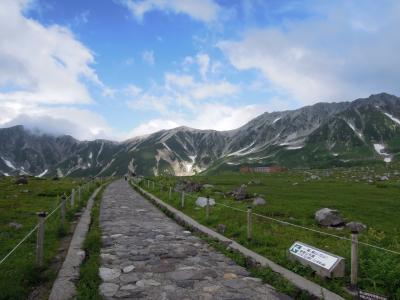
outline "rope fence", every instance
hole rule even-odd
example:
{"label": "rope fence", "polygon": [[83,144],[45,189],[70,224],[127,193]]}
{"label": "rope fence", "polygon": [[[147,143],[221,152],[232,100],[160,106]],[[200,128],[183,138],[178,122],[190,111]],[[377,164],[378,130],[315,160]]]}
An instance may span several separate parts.
{"label": "rope fence", "polygon": [[[352,240],[349,238],[322,231],[304,226],[299,225],[289,222],[281,220],[264,215],[252,212],[252,215],[282,224],[290,226],[309,231],[323,235],[333,237],[338,239],[347,241],[351,242]],[[358,244],[370,247],[390,253],[400,255],[400,252],[375,245],[366,242],[358,241]],[[247,213],[247,210],[245,210],[218,202],[215,199],[215,204],[221,206],[237,211],[244,213]],[[169,186],[164,186],[160,184],[150,180],[147,181],[152,182],[153,186],[156,185],[161,186],[161,188],[169,188]],[[185,192],[185,198],[190,197],[195,200],[197,196],[189,194]],[[172,190],[173,193],[179,193],[179,192]],[[152,185],[148,185],[149,187]],[[206,198],[208,197],[203,197]]]}
{"label": "rope fence", "polygon": [[[253,234],[253,225],[252,216],[277,223],[283,225],[310,232],[336,239],[350,242],[351,246],[351,277],[350,275],[351,288],[357,289],[358,275],[358,244],[369,248],[379,250],[385,253],[391,254],[396,256],[400,255],[400,251],[393,250],[382,246],[358,240],[358,232],[351,232],[351,238],[300,225],[258,213],[252,211],[252,207],[249,206],[247,210],[222,203],[221,200],[213,199],[216,206],[220,206],[247,215],[247,239],[251,241]],[[146,179],[135,180],[138,185],[152,193],[163,190],[169,192],[167,198],[170,202],[173,200],[175,205],[178,209],[183,210],[185,206],[185,199],[191,199],[195,201],[201,196],[198,194],[192,194],[182,191],[182,192],[174,190],[173,186],[167,185],[163,185],[154,181]],[[207,204],[205,207],[205,212],[206,220],[208,220],[210,213],[210,193],[205,197],[207,200]],[[156,187],[160,187],[158,191]]]}
{"label": "rope fence", "polygon": [[[37,253],[37,257],[38,259],[37,263],[40,267],[43,263],[44,223],[52,216],[61,209],[61,225],[64,225],[65,217],[65,212],[68,202],[70,202],[70,209],[76,209],[75,198],[75,189],[72,189],[71,194],[68,195],[64,194],[61,201],[50,213],[42,212],[38,213],[39,221],[37,225],[32,228],[32,229],[0,260],[0,266],[7,261],[7,260],[34,232],[38,231],[37,243],[37,247],[36,251],[42,253]],[[101,177],[99,181],[95,180],[89,181],[82,185],[79,185],[76,190],[78,191],[78,205],[81,205],[81,194],[85,192],[89,192],[93,183],[95,186],[96,182],[103,183],[103,179]],[[43,220],[40,219],[43,218]]]}

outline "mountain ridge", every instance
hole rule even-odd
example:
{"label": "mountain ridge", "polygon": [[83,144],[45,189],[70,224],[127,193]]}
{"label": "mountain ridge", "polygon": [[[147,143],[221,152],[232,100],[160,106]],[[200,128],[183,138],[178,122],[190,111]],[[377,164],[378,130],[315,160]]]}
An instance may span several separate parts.
{"label": "mountain ridge", "polygon": [[327,103],[321,102],[293,110],[265,112],[238,128],[232,130],[220,131],[209,129],[197,129],[184,126],[166,130],[161,130],[145,136],[136,137],[120,142],[101,139],[90,141],[80,141],[68,135],[55,136],[44,133],[37,134],[21,125],[0,129],[0,174],[6,175],[25,174],[37,175],[84,176],[123,175],[128,171],[149,175],[171,174],[178,175],[190,175],[206,171],[237,170],[239,165],[279,165],[287,167],[316,167],[344,165],[350,163],[391,162],[397,158],[400,152],[400,98],[386,93],[381,93],[352,101]]}

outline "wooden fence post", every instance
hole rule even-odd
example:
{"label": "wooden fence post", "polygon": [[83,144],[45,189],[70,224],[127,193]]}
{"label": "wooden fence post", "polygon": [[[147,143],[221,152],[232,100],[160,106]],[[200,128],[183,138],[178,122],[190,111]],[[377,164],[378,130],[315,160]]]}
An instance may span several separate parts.
{"label": "wooden fence post", "polygon": [[147,187],[149,190],[150,186],[150,182],[151,181],[147,180]]}
{"label": "wooden fence post", "polygon": [[185,193],[186,192],[182,191],[181,198],[181,208],[184,208],[185,204]]}
{"label": "wooden fence post", "polygon": [[74,188],[71,190],[70,203],[71,208],[74,208],[75,204],[75,190]]}
{"label": "wooden fence post", "polygon": [[44,240],[45,228],[44,230],[45,223],[45,219],[47,215],[47,212],[39,212],[37,213],[38,217],[38,226],[37,233],[36,254],[36,263],[37,267],[42,267],[43,265]]}
{"label": "wooden fence post", "polygon": [[66,199],[65,192],[61,197],[61,224],[64,228],[65,223],[66,209]]}
{"label": "wooden fence post", "polygon": [[252,208],[249,206],[247,210],[247,239],[250,240],[252,239]]}
{"label": "wooden fence post", "polygon": [[170,185],[169,192],[169,201],[171,201],[172,195],[172,188]]}
{"label": "wooden fence post", "polygon": [[352,291],[357,289],[358,279],[358,233],[356,232],[352,232],[351,235],[351,287]]}
{"label": "wooden fence post", "polygon": [[79,184],[78,191],[78,202],[80,206],[81,203],[81,187]]}
{"label": "wooden fence post", "polygon": [[156,182],[152,181],[152,190],[156,189],[155,188],[155,183]]}
{"label": "wooden fence post", "polygon": [[209,196],[207,196],[206,209],[206,219],[209,219],[210,209]]}

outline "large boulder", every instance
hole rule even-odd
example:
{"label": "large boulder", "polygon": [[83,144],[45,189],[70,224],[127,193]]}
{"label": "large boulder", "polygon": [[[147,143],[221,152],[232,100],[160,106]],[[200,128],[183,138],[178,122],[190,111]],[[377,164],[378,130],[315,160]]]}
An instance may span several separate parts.
{"label": "large boulder", "polygon": [[336,210],[328,208],[322,208],[315,213],[315,219],[318,223],[319,225],[324,226],[338,227],[344,224],[344,221],[340,214],[338,210]]}
{"label": "large boulder", "polygon": [[244,185],[242,185],[234,190],[230,193],[233,197],[234,199],[239,201],[244,200],[248,198],[249,198],[249,194],[247,192],[247,186],[243,184]]}
{"label": "large boulder", "polygon": [[203,187],[203,185],[199,183],[190,181],[179,181],[176,185],[174,189],[175,191],[180,192],[184,191],[188,193],[196,192],[200,192]]}
{"label": "large boulder", "polygon": [[[195,203],[197,206],[201,207],[205,207],[207,204],[207,198],[203,197],[198,197],[198,198]],[[210,206],[214,206],[215,204],[215,200],[211,198],[209,198],[209,204]]]}
{"label": "large boulder", "polygon": [[261,206],[266,204],[266,200],[265,199],[261,197],[258,197],[254,199],[252,203],[253,206]]}
{"label": "large boulder", "polygon": [[18,178],[15,182],[15,184],[21,185],[26,184],[28,184],[28,178],[26,177],[22,177]]}

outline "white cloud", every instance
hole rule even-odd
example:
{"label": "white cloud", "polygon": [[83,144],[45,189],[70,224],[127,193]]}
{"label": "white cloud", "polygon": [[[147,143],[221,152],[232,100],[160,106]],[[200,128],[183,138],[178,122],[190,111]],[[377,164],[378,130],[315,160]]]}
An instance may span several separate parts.
{"label": "white cloud", "polygon": [[114,132],[108,125],[105,119],[101,116],[89,110],[60,106],[56,107],[47,107],[34,104],[28,106],[8,103],[0,103],[0,127],[8,127],[22,124],[28,128],[55,135],[68,134],[78,139],[111,138],[118,138],[118,133]]}
{"label": "white cloud", "polygon": [[119,2],[126,6],[131,12],[136,19],[140,22],[142,21],[145,14],[151,11],[155,10],[159,10],[168,13],[181,14],[185,14],[196,20],[208,23],[208,22],[212,22],[217,20],[218,15],[220,8],[216,2],[212,0],[141,0],[137,1],[131,0],[120,0]]}
{"label": "white cloud", "polygon": [[180,124],[173,120],[159,119],[154,119],[139,125],[139,126],[136,127],[127,134],[127,138],[129,138],[141,136],[149,134],[165,129],[171,129],[180,126]]}
{"label": "white cloud", "polygon": [[130,96],[135,97],[139,95],[142,91],[143,90],[139,87],[133,84],[130,84],[126,89],[126,93]]}
{"label": "white cloud", "polygon": [[217,103],[208,103],[204,105],[198,106],[196,114],[187,115],[178,113],[171,113],[172,117],[170,118],[159,118],[151,120],[140,125],[135,128],[129,133],[131,137],[143,135],[155,132],[164,129],[169,129],[181,126],[186,126],[199,129],[229,130],[237,128],[245,124],[256,116],[260,114],[260,111],[264,111],[265,107],[254,105],[241,106],[233,107]]}
{"label": "white cloud", "polygon": [[154,52],[152,51],[147,51],[147,50],[142,52],[142,57],[143,61],[152,66],[155,64]]}
{"label": "white cloud", "polygon": [[378,2],[374,1],[358,1],[354,3],[342,0],[330,2],[311,1],[314,11],[308,6],[309,12],[315,17],[294,21],[288,21],[283,24],[248,31],[244,33],[243,38],[237,41],[227,40],[218,43],[219,48],[224,52],[233,66],[240,70],[255,69],[261,71],[270,86],[280,93],[287,94],[299,100],[304,104],[308,104],[318,101],[332,101],[349,100],[379,92],[399,93],[400,67],[400,42],[398,30],[400,26],[400,4],[395,1]]}
{"label": "white cloud", "polygon": [[[115,91],[107,87],[101,82],[92,66],[94,62],[94,53],[78,40],[68,28],[57,25],[45,26],[33,19],[26,17],[26,12],[33,8],[40,9],[39,5],[36,1],[24,0],[1,0],[0,6],[0,127],[6,127],[16,125],[21,125],[47,133],[60,134],[69,134],[80,139],[91,139],[99,137],[109,138],[118,136],[108,125],[104,118],[89,110],[75,107],[71,105],[93,103],[92,99],[87,86],[89,82],[99,89],[103,95],[112,97]],[[87,22],[88,12],[84,12],[80,17],[79,22]]]}
{"label": "white cloud", "polygon": [[188,92],[193,98],[198,99],[206,99],[208,98],[215,99],[227,96],[231,96],[239,92],[239,87],[225,80],[222,80],[214,83],[209,83],[199,84],[192,90]]}
{"label": "white cloud", "polygon": [[196,111],[199,105],[203,105],[210,101],[220,100],[234,96],[239,93],[240,87],[231,83],[225,79],[212,81],[198,81],[192,76],[187,74],[165,73],[164,82],[160,85],[156,85],[149,89],[144,91],[140,91],[135,88],[136,95],[131,95],[131,99],[125,103],[133,110],[153,110],[163,114],[169,114],[171,110],[184,109],[188,109],[192,111]]}
{"label": "white cloud", "polygon": [[16,101],[24,103],[34,102],[39,103],[64,104],[83,103],[90,103],[92,99],[85,85],[80,79],[85,78],[103,89],[105,87],[100,81],[91,65],[95,62],[92,52],[74,37],[71,31],[65,27],[56,25],[44,26],[38,22],[23,15],[23,11],[29,7],[30,1],[16,0],[2,0],[0,4],[0,67],[1,71],[0,76],[0,101]]}
{"label": "white cloud", "polygon": [[201,75],[203,80],[207,79],[206,78],[210,63],[210,59],[208,55],[206,54],[198,54],[196,57],[198,65],[199,65],[199,71]]}

